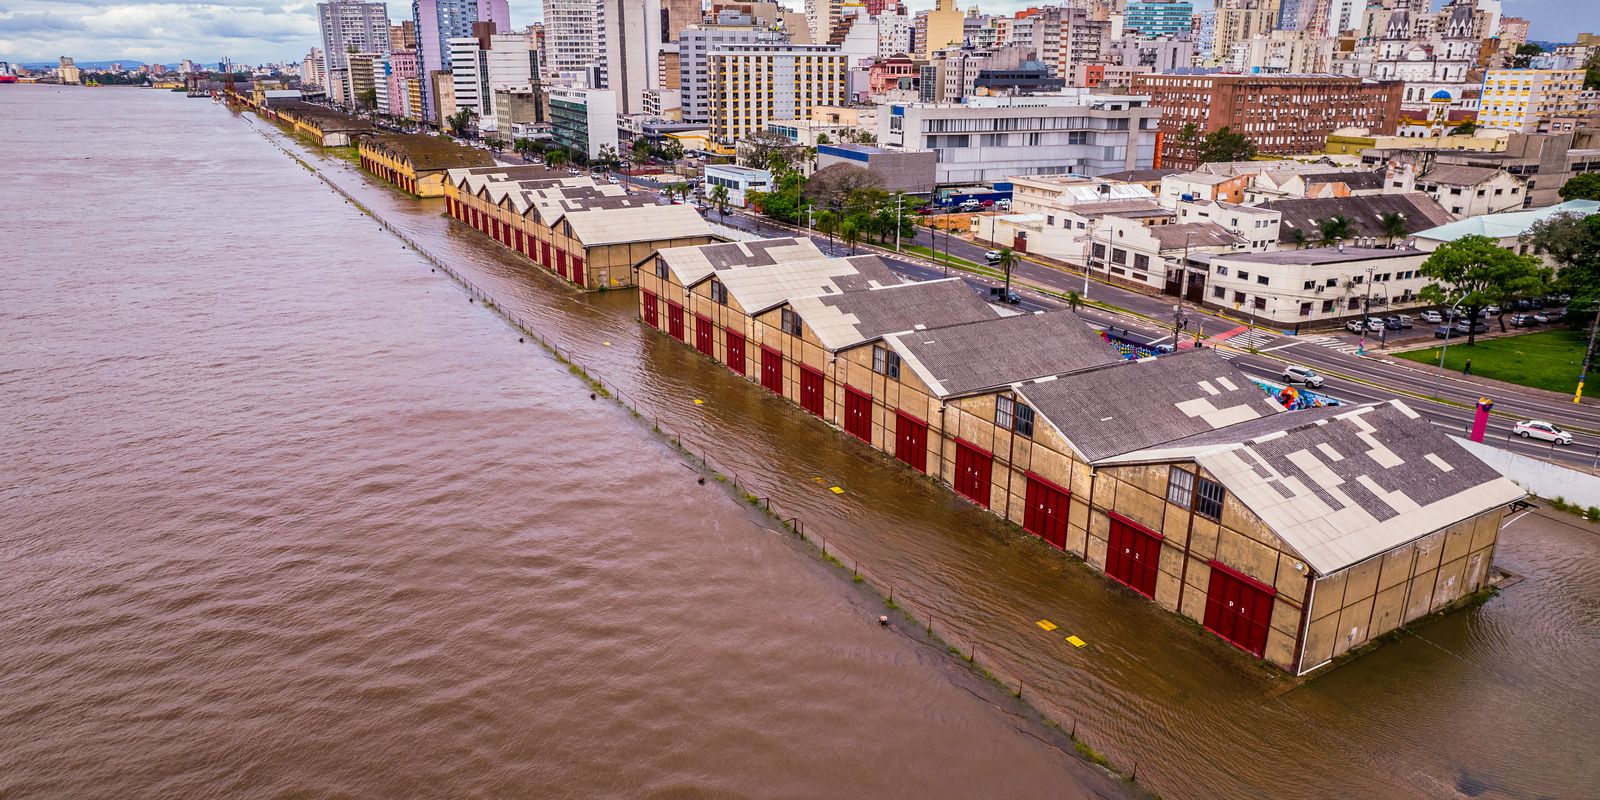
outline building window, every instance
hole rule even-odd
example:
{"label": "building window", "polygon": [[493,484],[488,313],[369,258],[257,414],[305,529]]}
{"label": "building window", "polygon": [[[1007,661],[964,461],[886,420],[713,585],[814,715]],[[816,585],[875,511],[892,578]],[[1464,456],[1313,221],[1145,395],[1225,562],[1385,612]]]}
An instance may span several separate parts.
{"label": "building window", "polygon": [[1149,270],[1149,260],[1148,256],[1141,254],[1134,254],[1134,268],[1138,269]]}
{"label": "building window", "polygon": [[722,305],[727,305],[728,303],[726,286],[718,280],[712,279],[710,286],[710,294],[713,301]]}
{"label": "building window", "polygon": [[1256,281],[1259,285],[1266,285],[1270,282],[1268,276],[1262,275],[1258,275]]}
{"label": "building window", "polygon": [[1019,403],[1008,397],[1001,396],[996,398],[996,417],[995,421],[998,426],[1015,432],[1020,435],[1029,437],[1033,434],[1034,414],[1033,409],[1025,404]]}
{"label": "building window", "polygon": [[669,271],[665,259],[658,256],[655,260],[655,274],[660,279],[667,279],[669,276]]}
{"label": "building window", "polygon": [[1332,313],[1334,310],[1334,300],[1327,300],[1323,302],[1321,311],[1324,313]]}
{"label": "building window", "polygon": [[1213,297],[1217,299],[1221,299],[1225,297],[1226,290],[1222,286],[1213,287]]}
{"label": "building window", "polygon": [[781,310],[781,326],[782,330],[790,334],[797,336],[801,334],[801,319],[798,314],[787,308]]}
{"label": "building window", "polygon": [[1304,282],[1303,289],[1308,290],[1313,290],[1315,282],[1309,280]]}
{"label": "building window", "polygon": [[1196,477],[1194,511],[1202,516],[1219,522],[1222,513],[1224,492],[1223,488],[1220,484],[1202,477]]}
{"label": "building window", "polygon": [[1302,316],[1311,316],[1313,304],[1311,301],[1301,302],[1299,314]]}
{"label": "building window", "polygon": [[1127,264],[1127,251],[1119,248],[1112,249],[1111,259],[1113,263],[1120,264]]}
{"label": "building window", "polygon": [[1234,304],[1242,304],[1246,299],[1246,295],[1242,292],[1234,291]]}
{"label": "building window", "polygon": [[1217,274],[1220,276],[1228,276],[1228,267],[1219,265],[1216,269]]}
{"label": "building window", "polygon": [[1238,272],[1237,276],[1239,280],[1244,281],[1249,279],[1249,273],[1242,270]]}
{"label": "building window", "polygon": [[1329,288],[1337,287],[1337,278],[1330,278],[1325,281],[1325,286]]}
{"label": "building window", "polygon": [[1169,474],[1168,501],[1186,509],[1190,507],[1192,500],[1195,477],[1193,473],[1176,467],[1172,467]]}
{"label": "building window", "polygon": [[873,371],[897,380],[900,376],[901,359],[897,353],[881,345],[875,345],[873,349]]}
{"label": "building window", "polygon": [[1266,298],[1258,296],[1253,299],[1254,308],[1258,310],[1265,310],[1266,306]]}

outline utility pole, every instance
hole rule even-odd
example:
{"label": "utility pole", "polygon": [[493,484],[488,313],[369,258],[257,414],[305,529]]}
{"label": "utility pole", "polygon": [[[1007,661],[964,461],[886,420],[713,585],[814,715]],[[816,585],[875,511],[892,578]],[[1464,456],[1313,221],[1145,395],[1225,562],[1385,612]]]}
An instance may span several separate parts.
{"label": "utility pole", "polygon": [[[1370,317],[1370,305],[1372,282],[1374,268],[1369,266],[1366,271],[1366,290],[1362,308],[1363,314],[1360,323],[1360,333],[1356,355],[1365,355],[1365,349],[1364,345]],[[1340,246],[1342,251],[1342,243]]]}
{"label": "utility pole", "polygon": [[1591,331],[1582,368],[1573,400],[1573,404],[1578,404],[1581,399],[1586,377],[1592,363],[1592,359],[1596,344],[1596,335],[1600,330],[1600,307],[1597,307],[1595,322],[1591,325]]}
{"label": "utility pole", "polygon": [[1189,253],[1192,233],[1186,233],[1183,257],[1178,266],[1178,277],[1177,302],[1174,307],[1173,340],[1173,350],[1177,350],[1180,343],[1180,329],[1184,296],[1187,280],[1187,260]]}
{"label": "utility pole", "polygon": [[[1446,332],[1441,350],[1439,365],[1439,370],[1435,377],[1433,393],[1434,399],[1439,399],[1439,391],[1444,367],[1443,367],[1451,335],[1455,326],[1456,318],[1456,312],[1462,302],[1467,298],[1465,294],[1461,299],[1451,307],[1450,314],[1446,321]],[[1472,323],[1469,321],[1469,330]]]}
{"label": "utility pole", "polygon": [[903,223],[902,210],[903,192],[897,192],[896,197],[895,230],[895,250],[898,254],[901,250],[901,230]]}

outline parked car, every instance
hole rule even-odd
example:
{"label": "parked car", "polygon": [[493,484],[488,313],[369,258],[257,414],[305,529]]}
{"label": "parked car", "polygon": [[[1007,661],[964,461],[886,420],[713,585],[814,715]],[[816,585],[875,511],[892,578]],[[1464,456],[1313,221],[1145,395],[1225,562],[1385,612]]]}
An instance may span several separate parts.
{"label": "parked car", "polygon": [[1384,320],[1377,317],[1367,317],[1365,320],[1366,331],[1374,333],[1381,332],[1385,326]]}
{"label": "parked car", "polygon": [[1353,333],[1363,333],[1364,327],[1360,320],[1349,320],[1344,325],[1345,329]]}
{"label": "parked car", "polygon": [[1398,321],[1402,329],[1409,329],[1413,327],[1413,319],[1411,316],[1404,314],[1393,315],[1392,318]]}
{"label": "parked car", "polygon": [[1445,339],[1451,336],[1451,327],[1444,325],[1439,325],[1434,330],[1434,337],[1440,339]]}
{"label": "parked car", "polygon": [[1569,304],[1571,300],[1571,296],[1563,293],[1552,296],[1552,299],[1557,303],[1563,305]]}
{"label": "parked car", "polygon": [[1509,324],[1514,327],[1532,327],[1540,324],[1536,314],[1519,313],[1511,316]]}
{"label": "parked car", "polygon": [[1558,309],[1553,309],[1534,314],[1534,319],[1541,323],[1546,324],[1559,321],[1564,318],[1564,313]]}
{"label": "parked car", "polygon": [[1012,201],[1009,199],[1001,199],[995,203],[995,209],[1002,211],[1011,211]]}
{"label": "parked car", "polygon": [[975,211],[981,208],[981,203],[975,199],[968,199],[960,204],[959,208],[964,211]]}
{"label": "parked car", "polygon": [[1456,322],[1454,327],[1457,333],[1467,334],[1468,333],[1482,334],[1488,332],[1488,327],[1485,322],[1478,320],[1473,320],[1461,319]]}
{"label": "parked car", "polygon": [[1483,316],[1498,316],[1501,312],[1501,308],[1496,305],[1490,305],[1483,308],[1481,314]]}
{"label": "parked car", "polygon": [[1439,324],[1443,322],[1443,317],[1439,310],[1425,310],[1419,314],[1421,320],[1426,323],[1435,324]]}
{"label": "parked car", "polygon": [[1002,302],[1014,305],[1021,303],[1021,297],[1014,291],[1008,291],[1003,287],[990,287],[989,292],[991,302]]}
{"label": "parked car", "polygon": [[1555,442],[1564,446],[1573,444],[1573,436],[1552,423],[1540,420],[1525,420],[1516,423],[1513,428],[1514,433],[1526,439],[1536,439]]}
{"label": "parked car", "polygon": [[1288,384],[1299,383],[1311,388],[1321,387],[1325,379],[1309,368],[1296,366],[1285,366],[1281,377],[1284,383]]}
{"label": "parked car", "polygon": [[985,258],[991,263],[998,262],[1003,254],[998,250],[990,250],[985,253]]}
{"label": "parked car", "polygon": [[1399,330],[1403,327],[1398,316],[1389,316],[1384,318],[1383,323],[1384,328],[1391,330]]}

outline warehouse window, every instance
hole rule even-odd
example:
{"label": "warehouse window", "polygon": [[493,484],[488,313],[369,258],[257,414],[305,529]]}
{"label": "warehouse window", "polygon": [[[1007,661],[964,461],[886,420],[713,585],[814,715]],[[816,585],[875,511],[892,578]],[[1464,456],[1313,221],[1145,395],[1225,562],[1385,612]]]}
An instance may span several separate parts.
{"label": "warehouse window", "polygon": [[1031,437],[1033,432],[1034,412],[1029,406],[1017,402],[1010,398],[1001,396],[996,398],[996,424],[1000,427],[1014,431],[1021,435]]}
{"label": "warehouse window", "polygon": [[881,345],[875,345],[873,351],[873,371],[897,380],[900,376],[901,359],[898,354]]}
{"label": "warehouse window", "polygon": [[1220,484],[1202,477],[1196,477],[1194,510],[1199,514],[1213,520],[1219,520],[1222,512],[1224,492],[1223,488]]}
{"label": "warehouse window", "polygon": [[724,306],[728,304],[727,291],[726,286],[716,279],[712,279],[710,286],[710,294],[713,301]]}
{"label": "warehouse window", "polygon": [[664,258],[658,256],[655,261],[655,273],[658,278],[663,279],[667,279],[669,275],[668,267]]}
{"label": "warehouse window", "polygon": [[1173,466],[1170,471],[1168,492],[1167,497],[1168,501],[1184,508],[1189,508],[1192,500],[1195,476],[1190,472]]}
{"label": "warehouse window", "polygon": [[790,309],[786,308],[781,311],[781,326],[782,330],[796,336],[801,335],[801,319],[798,314]]}

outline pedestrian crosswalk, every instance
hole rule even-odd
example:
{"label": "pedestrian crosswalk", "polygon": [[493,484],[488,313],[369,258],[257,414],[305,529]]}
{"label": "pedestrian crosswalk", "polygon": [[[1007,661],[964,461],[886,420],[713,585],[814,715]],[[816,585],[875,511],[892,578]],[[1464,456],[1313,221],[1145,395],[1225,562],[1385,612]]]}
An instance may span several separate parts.
{"label": "pedestrian crosswalk", "polygon": [[1342,353],[1351,354],[1357,353],[1360,345],[1332,336],[1316,335],[1299,337],[1303,342],[1335,350]]}
{"label": "pedestrian crosswalk", "polygon": [[1242,333],[1226,338],[1225,343],[1232,347],[1243,349],[1259,349],[1278,338],[1278,334],[1267,331],[1255,330],[1249,330]]}

